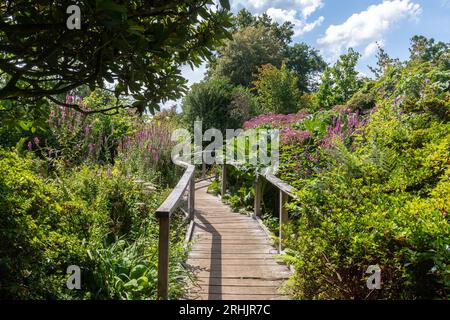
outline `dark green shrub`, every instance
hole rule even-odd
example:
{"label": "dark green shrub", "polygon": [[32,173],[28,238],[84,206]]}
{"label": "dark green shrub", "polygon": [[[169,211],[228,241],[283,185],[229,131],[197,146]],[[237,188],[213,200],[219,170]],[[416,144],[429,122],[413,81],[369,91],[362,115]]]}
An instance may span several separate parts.
{"label": "dark green shrub", "polygon": [[[150,299],[156,297],[157,246],[158,226],[154,212],[168,192],[162,190],[146,192],[130,178],[123,175],[117,166],[110,169],[101,167],[84,167],[55,171],[51,177],[42,177],[33,170],[39,171],[40,161],[22,158],[13,152],[0,150],[0,275],[0,299],[79,299],[83,298],[102,299]],[[176,218],[172,223],[171,246],[171,297],[175,298],[184,294],[188,273],[182,266],[187,251],[183,243],[183,223]],[[68,265],[78,265],[82,270],[82,290],[69,290],[66,286]]]}

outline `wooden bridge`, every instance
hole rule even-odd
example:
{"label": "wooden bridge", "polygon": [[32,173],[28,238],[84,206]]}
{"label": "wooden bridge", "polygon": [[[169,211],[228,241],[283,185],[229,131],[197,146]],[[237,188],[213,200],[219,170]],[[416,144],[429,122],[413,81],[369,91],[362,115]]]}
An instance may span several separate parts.
{"label": "wooden bridge", "polygon": [[277,249],[271,245],[268,236],[256,219],[234,212],[227,206],[223,204],[219,198],[207,193],[208,180],[196,184],[195,201],[196,205],[193,235],[193,246],[187,263],[193,270],[198,280],[197,285],[191,286],[189,299],[228,300],[253,300],[288,299],[278,292],[283,280],[289,278],[289,271],[287,267],[276,262],[274,255],[278,253]]}
{"label": "wooden bridge", "polygon": [[[187,264],[196,276],[196,282],[190,287],[188,299],[231,300],[256,300],[289,299],[279,291],[282,282],[288,278],[290,274],[288,267],[276,261],[275,256],[282,249],[273,246],[261,221],[258,217],[260,208],[261,194],[261,184],[260,178],[255,181],[255,213],[252,217],[234,212],[217,197],[207,193],[207,187],[211,181],[207,180],[195,182],[195,167],[182,161],[176,161],[177,165],[185,167],[186,171],[170,195],[156,212],[159,222],[158,294],[160,299],[168,299],[169,238],[170,218],[173,212],[178,208],[183,197],[187,192],[188,206],[186,214],[189,225],[186,240],[192,242],[192,247]],[[292,188],[270,175],[267,179],[280,190],[280,228],[287,219],[287,213],[285,206],[288,196],[292,194]],[[226,168],[224,164],[222,172],[222,192],[226,191]]]}

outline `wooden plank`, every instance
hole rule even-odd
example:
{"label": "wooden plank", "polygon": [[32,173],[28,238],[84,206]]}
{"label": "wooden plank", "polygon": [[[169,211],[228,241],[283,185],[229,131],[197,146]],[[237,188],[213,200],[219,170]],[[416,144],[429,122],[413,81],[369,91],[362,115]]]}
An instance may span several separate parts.
{"label": "wooden plank", "polygon": [[243,249],[235,248],[231,248],[229,249],[225,248],[221,250],[213,251],[209,247],[208,249],[204,248],[200,248],[198,249],[196,248],[191,251],[193,253],[201,253],[222,254],[232,254],[239,255],[254,254],[265,253],[270,254],[274,254],[278,253],[277,249],[271,248],[241,248]]}
{"label": "wooden plank", "polygon": [[158,298],[166,300],[168,299],[168,278],[169,256],[169,226],[170,222],[169,217],[159,217],[159,236],[158,259]]}
{"label": "wooden plank", "polygon": [[266,180],[283,192],[294,198],[296,197],[295,193],[298,191],[293,187],[280,179],[272,174],[269,173],[264,176]]}
{"label": "wooden plank", "polygon": [[280,194],[279,213],[279,222],[280,220],[279,229],[279,236],[281,240],[280,242],[279,240],[279,251],[281,254],[282,250],[282,242],[285,238],[285,229],[286,225],[288,222],[288,212],[286,206],[288,199],[288,194],[280,190]]}
{"label": "wooden plank", "polygon": [[233,247],[217,249],[212,249],[211,246],[207,247],[196,248],[191,251],[192,253],[205,254],[234,254],[238,256],[239,255],[242,259],[242,255],[249,254],[267,253],[268,254],[276,254],[278,253],[277,249],[262,247],[245,247],[241,248],[237,247]]}
{"label": "wooden plank", "polygon": [[246,239],[248,240],[244,241],[241,239],[195,239],[191,241],[195,244],[196,243],[203,245],[201,246],[210,246],[213,244],[221,243],[219,244],[224,245],[258,245],[267,244],[267,242],[262,238],[258,239]]}
{"label": "wooden plank", "polygon": [[212,222],[202,221],[198,221],[197,219],[196,223],[197,225],[207,227],[212,226],[216,227],[217,226],[224,226],[228,225],[229,226],[248,227],[257,227],[254,222],[255,221],[244,220],[238,221],[240,220],[234,221],[219,221],[211,223]]}
{"label": "wooden plank", "polygon": [[221,286],[235,286],[258,287],[269,287],[273,289],[273,290],[277,290],[277,288],[281,287],[283,283],[282,279],[278,280],[264,279],[226,278],[201,277],[197,277],[195,285],[200,286],[208,286],[212,285]]}
{"label": "wooden plank", "polygon": [[182,198],[184,193],[186,190],[189,183],[194,176],[195,166],[189,166],[186,170],[181,179],[180,179],[175,187],[169,195],[156,211],[157,217],[164,216],[170,217],[171,215],[178,206],[179,203]]}
{"label": "wooden plank", "polygon": [[221,235],[214,235],[210,233],[195,233],[195,234],[192,238],[193,241],[204,241],[206,242],[214,240],[220,240],[224,241],[228,240],[231,241],[245,241],[262,240],[269,239],[263,234],[254,234],[252,235],[239,233],[235,234]]}
{"label": "wooden plank", "polygon": [[235,294],[242,295],[253,295],[251,296],[258,295],[282,295],[281,293],[277,293],[278,288],[270,287],[259,287],[239,286],[207,285],[203,285],[199,287],[193,287],[189,292],[190,295],[201,294],[199,295],[210,294],[235,295]]}
{"label": "wooden plank", "polygon": [[222,164],[222,173],[221,182],[222,180],[221,187],[221,193],[222,197],[226,194],[227,182],[227,176],[226,163]]}
{"label": "wooden plank", "polygon": [[194,176],[192,176],[189,182],[189,196],[188,207],[189,219],[192,220],[194,219],[195,213],[195,183]]}
{"label": "wooden plank", "polygon": [[290,275],[289,271],[281,272],[278,270],[274,270],[271,268],[261,268],[256,271],[254,266],[241,267],[237,266],[224,266],[223,270],[200,270],[195,272],[196,276],[210,277],[227,278],[237,278],[244,279],[242,278],[262,279],[279,280],[284,279],[288,279]]}
{"label": "wooden plank", "polygon": [[245,294],[241,295],[233,294],[199,294],[195,297],[191,297],[191,299],[196,300],[288,300],[288,298],[289,297],[276,294],[270,295],[251,295]]}
{"label": "wooden plank", "polygon": [[255,180],[255,190],[254,209],[254,215],[258,217],[261,215],[261,211],[262,191],[262,182],[261,177],[257,177]]}
{"label": "wooden plank", "polygon": [[189,265],[201,267],[207,267],[213,265],[224,265],[247,266],[278,266],[279,264],[271,257],[267,258],[257,259],[233,259],[235,258],[228,259],[224,259],[218,258],[214,259],[208,258],[210,259],[201,259],[189,258],[186,263]]}
{"label": "wooden plank", "polygon": [[232,259],[243,259],[241,258],[250,259],[258,259],[270,257],[273,257],[273,253],[238,253],[240,252],[234,253],[229,253],[225,252],[219,253],[214,253],[206,251],[192,251],[189,255],[190,258],[206,258],[211,259],[209,258]]}

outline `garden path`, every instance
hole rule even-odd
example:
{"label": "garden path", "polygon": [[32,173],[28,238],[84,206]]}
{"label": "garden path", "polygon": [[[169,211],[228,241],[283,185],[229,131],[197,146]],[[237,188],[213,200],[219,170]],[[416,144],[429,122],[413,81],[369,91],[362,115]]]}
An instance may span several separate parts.
{"label": "garden path", "polygon": [[194,272],[197,280],[195,284],[190,287],[189,298],[199,300],[260,300],[287,299],[289,298],[278,291],[283,282],[289,277],[290,272],[287,266],[276,262],[275,257],[277,250],[271,243],[267,234],[256,219],[234,212],[217,197],[207,193],[207,188],[211,181],[201,181],[196,184],[195,201],[195,221],[192,239],[192,248],[187,263]]}

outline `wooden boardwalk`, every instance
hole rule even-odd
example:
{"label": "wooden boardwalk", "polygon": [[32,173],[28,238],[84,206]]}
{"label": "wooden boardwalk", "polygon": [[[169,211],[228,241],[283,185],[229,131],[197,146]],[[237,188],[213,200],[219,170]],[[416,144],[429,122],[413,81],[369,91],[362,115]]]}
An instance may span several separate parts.
{"label": "wooden boardwalk", "polygon": [[193,237],[193,247],[187,262],[196,275],[197,283],[191,286],[188,299],[229,300],[259,300],[288,299],[288,296],[282,295],[278,290],[284,280],[288,278],[290,274],[287,267],[276,262],[274,256],[277,252],[270,242],[266,234],[257,221],[251,217],[235,213],[218,198],[206,192],[209,181],[203,181],[196,184],[195,203],[195,221]]}

